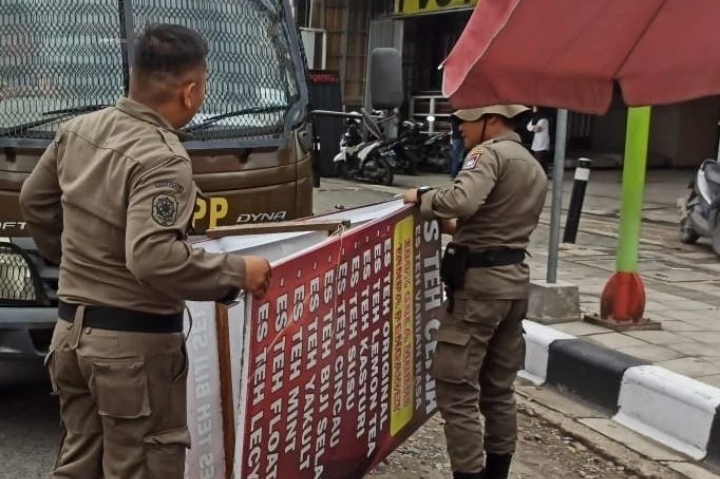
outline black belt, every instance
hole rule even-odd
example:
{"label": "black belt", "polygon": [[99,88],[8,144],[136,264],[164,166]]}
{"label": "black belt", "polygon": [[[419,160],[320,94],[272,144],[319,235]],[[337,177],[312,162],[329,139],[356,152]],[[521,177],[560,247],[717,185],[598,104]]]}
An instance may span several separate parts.
{"label": "black belt", "polygon": [[[181,333],[184,328],[184,313],[168,315],[149,313],[104,306],[85,306],[83,325],[88,327],[100,329],[127,332],[152,333]],[[59,301],[58,310],[59,318],[69,322],[74,322],[75,315],[78,305]]]}
{"label": "black belt", "polygon": [[521,249],[499,249],[497,250],[488,250],[480,252],[471,252],[469,255],[468,264],[467,268],[477,268],[503,266],[521,263],[525,261],[526,251]]}

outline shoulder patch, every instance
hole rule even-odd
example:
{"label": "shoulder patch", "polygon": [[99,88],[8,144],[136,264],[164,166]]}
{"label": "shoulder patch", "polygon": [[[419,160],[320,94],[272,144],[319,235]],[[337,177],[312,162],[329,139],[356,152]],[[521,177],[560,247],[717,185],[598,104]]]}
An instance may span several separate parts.
{"label": "shoulder patch", "polygon": [[476,148],[469,153],[465,160],[463,165],[463,169],[474,169],[477,164],[480,158],[485,152],[485,150],[478,148]]}
{"label": "shoulder patch", "polygon": [[177,200],[174,196],[166,194],[158,194],[153,198],[152,205],[152,219],[159,225],[165,227],[169,227],[174,225],[176,221],[177,215],[178,204]]}

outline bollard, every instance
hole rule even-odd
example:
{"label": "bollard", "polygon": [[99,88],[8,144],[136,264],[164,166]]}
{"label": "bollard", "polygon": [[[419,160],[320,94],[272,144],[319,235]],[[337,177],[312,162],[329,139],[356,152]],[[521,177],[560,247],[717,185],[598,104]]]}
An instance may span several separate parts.
{"label": "bollard", "polygon": [[574,180],[563,239],[563,243],[575,244],[576,239],[587,183],[589,179],[591,160],[586,158],[580,158],[575,171]]}

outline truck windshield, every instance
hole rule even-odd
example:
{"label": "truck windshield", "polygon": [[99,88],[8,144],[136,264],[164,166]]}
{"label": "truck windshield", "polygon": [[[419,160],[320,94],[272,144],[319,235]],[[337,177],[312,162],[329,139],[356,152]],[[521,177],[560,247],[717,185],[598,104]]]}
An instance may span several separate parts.
{"label": "truck windshield", "polygon": [[[178,23],[199,30],[210,45],[208,93],[203,109],[189,126],[204,124],[193,135],[195,140],[276,137],[284,132],[286,117],[292,106],[300,100],[301,65],[296,64],[294,53],[299,47],[296,37],[290,34],[294,24],[288,20],[286,0],[16,0],[3,0],[0,4],[0,138],[52,139],[59,122],[73,115],[53,117],[49,112],[74,109],[81,111],[89,105],[111,105],[126,92],[128,73],[127,38],[142,31],[147,24],[157,22]],[[207,118],[223,118],[208,123]],[[239,115],[227,114],[248,111]]]}

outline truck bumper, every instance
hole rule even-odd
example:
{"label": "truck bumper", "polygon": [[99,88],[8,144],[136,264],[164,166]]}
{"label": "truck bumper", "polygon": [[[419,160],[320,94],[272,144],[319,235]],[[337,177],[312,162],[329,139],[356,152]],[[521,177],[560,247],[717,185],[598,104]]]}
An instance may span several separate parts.
{"label": "truck bumper", "polygon": [[16,238],[4,240],[0,237],[0,361],[11,359],[30,359],[44,356],[48,350],[57,318],[56,294],[59,272],[57,267],[48,266],[40,257],[31,238]]}
{"label": "truck bumper", "polygon": [[44,356],[47,352],[55,325],[57,321],[57,308],[51,307],[2,307],[0,311],[0,360],[23,359],[30,359]]}

